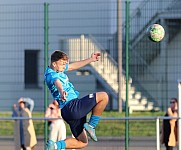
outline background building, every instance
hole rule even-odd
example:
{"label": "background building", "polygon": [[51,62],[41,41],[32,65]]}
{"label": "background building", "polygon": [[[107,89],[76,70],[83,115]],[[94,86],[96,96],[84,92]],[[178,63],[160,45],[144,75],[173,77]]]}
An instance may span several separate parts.
{"label": "background building", "polygon": [[[82,96],[88,93],[102,90],[106,90],[110,96],[110,102],[107,109],[118,110],[119,105],[118,96],[119,91],[118,86],[118,58],[117,25],[117,0],[76,0],[58,0],[50,1],[52,0],[40,1],[32,0],[28,2],[20,0],[14,1],[10,0],[6,1],[1,0],[0,3],[0,62],[1,66],[0,79],[0,85],[1,99],[4,103],[0,103],[0,109],[4,111],[11,109],[11,105],[20,97],[32,97],[35,101],[35,111],[42,111],[44,104],[44,64],[45,60],[44,55],[44,47],[45,7],[44,2],[49,3],[48,8],[48,26],[49,54],[56,49],[60,49],[66,52],[70,55],[70,61],[78,60],[89,57],[92,52],[99,51],[103,54],[100,62],[83,68],[81,70],[70,73],[70,80],[75,83],[75,87],[79,90]],[[180,0],[150,0],[146,1],[142,1],[130,1],[129,49],[130,74],[129,91],[129,101],[130,111],[139,110],[155,110],[164,109],[170,97],[177,97],[177,81],[180,77],[180,42],[181,36],[180,23],[181,15]],[[154,23],[159,23],[163,25],[166,31],[166,35],[164,39],[161,43],[154,43],[148,40],[146,33],[147,27]],[[123,65],[121,92],[124,110],[125,94],[125,24],[125,1],[121,1],[122,7],[121,6],[122,18],[122,46],[123,55],[122,59]],[[53,99],[49,95],[49,102]]]}

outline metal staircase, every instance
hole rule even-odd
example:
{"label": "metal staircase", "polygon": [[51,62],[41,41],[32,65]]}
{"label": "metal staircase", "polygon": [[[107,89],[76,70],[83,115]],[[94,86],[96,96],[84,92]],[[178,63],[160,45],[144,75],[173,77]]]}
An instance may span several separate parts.
{"label": "metal staircase", "polygon": [[113,97],[113,98],[117,99],[118,87],[118,80],[117,82],[118,76],[118,69],[117,64],[107,52],[97,43],[93,37],[89,35],[89,36],[82,35],[78,38],[71,38],[67,39],[67,41],[68,51],[66,51],[69,55],[71,59],[71,61],[77,61],[77,60],[89,58],[92,53],[96,52],[100,52],[101,54],[100,61],[97,63],[91,63],[90,66],[92,67],[84,67],[84,69],[88,69],[87,68],[93,72],[101,83],[103,83],[104,87],[109,90],[109,91]]}
{"label": "metal staircase", "polygon": [[[89,68],[83,68],[91,70],[98,80],[101,82],[105,89],[107,89],[112,96],[116,103],[118,100],[118,68],[117,64],[101,45],[91,36],[89,35],[87,36],[83,35],[79,36],[81,37],[75,38],[70,38],[63,42],[66,43],[66,47],[67,51],[66,51],[69,55],[71,59],[71,61],[76,61],[81,59],[85,59],[89,57],[91,53],[95,52],[99,52],[101,53],[101,57],[99,62],[97,63],[91,63]],[[153,110],[153,108],[154,110],[153,103],[148,102],[146,97],[139,91],[138,91],[136,87],[132,85],[132,81],[130,77],[129,88],[129,106],[130,112],[135,111],[140,111]],[[121,93],[123,102],[123,108],[125,103],[126,97],[126,88],[125,75],[123,70],[122,79],[122,84],[123,82],[121,89],[122,89]]]}
{"label": "metal staircase", "polygon": [[[154,83],[159,83],[160,81],[159,77],[150,69],[149,65],[155,58],[159,56],[160,52],[160,47],[158,44],[154,44],[147,41],[148,39],[146,34],[145,36],[145,31],[149,25],[160,21],[160,16],[164,17],[169,15],[166,12],[174,7],[176,10],[180,4],[180,0],[173,0],[167,1],[163,0],[155,1],[149,0],[145,0],[137,9],[134,14],[131,15],[130,24],[130,41],[131,39],[130,48],[130,54],[132,59],[130,60],[131,70],[139,70],[139,72],[131,75],[129,86],[129,107],[130,111],[140,110],[144,111],[147,110],[151,110],[155,109],[155,103],[154,99],[140,83],[140,74],[144,74],[147,73]],[[118,69],[117,64],[107,52],[104,47],[97,42],[91,35],[77,35],[67,38],[66,38],[61,41],[62,47],[69,55],[71,59],[70,61],[75,61],[86,58],[90,57],[90,54],[94,52],[100,52],[102,56],[99,63],[92,63],[88,68],[96,77],[109,92],[112,96],[115,101],[118,101],[118,84]],[[122,96],[124,102],[126,95],[125,75],[123,70],[122,79],[123,84],[121,88]],[[145,53],[146,47],[150,47],[153,49]],[[177,33],[179,30],[175,29],[173,33]],[[132,80],[135,81],[135,79],[138,83],[131,82]],[[147,14],[146,18],[141,16]],[[145,46],[145,43],[152,44]],[[123,29],[123,34],[125,34],[125,29]],[[181,12],[177,15],[180,16]],[[153,7],[155,9],[149,9]],[[86,67],[82,69],[87,69]],[[175,34],[170,35],[174,36]],[[170,15],[172,15],[169,11]],[[125,25],[122,26],[125,27]]]}
{"label": "metal staircase", "polygon": [[[163,23],[161,22],[164,18],[165,22],[164,23],[168,26],[169,40],[170,41],[175,37],[178,32],[179,34],[180,29],[179,25],[181,21],[180,16],[181,18],[181,12],[179,12],[180,8],[181,1],[179,0],[171,0],[167,1],[163,0],[157,1],[147,0],[149,1],[144,1],[131,16],[130,23],[130,38],[131,44],[130,49],[132,57],[133,58],[137,58],[138,56],[141,60],[137,64],[141,67],[149,68],[149,64],[160,54],[160,45],[156,43],[150,42],[147,36],[146,31],[149,26],[155,23]],[[135,64],[136,60],[132,59],[130,63]],[[147,14],[147,17],[142,17],[141,18],[142,14]],[[123,29],[123,33],[125,34],[125,29]],[[158,79],[156,77],[155,79],[156,83]],[[155,9],[150,9],[150,8],[154,8]],[[139,23],[138,25],[138,21],[139,19]],[[154,73],[149,72],[152,74]]]}
{"label": "metal staircase", "polygon": [[[168,28],[167,32],[168,38],[168,42],[169,42],[174,39],[175,36],[180,32],[181,28],[179,25],[181,22],[181,14],[180,7],[181,1],[179,0],[171,0],[167,1],[163,0],[157,1],[147,0],[149,1],[144,1],[131,16],[130,23],[130,54],[130,70],[135,70],[133,74],[129,74],[133,79],[133,81],[137,80],[136,81],[144,84],[144,81],[147,81],[148,76],[150,80],[150,84],[155,83],[155,85],[159,86],[162,81],[162,78],[155,73],[150,69],[150,65],[154,60],[156,58],[160,55],[162,46],[158,43],[154,43],[149,41],[146,31],[148,27],[149,26],[154,23],[160,23],[164,25],[165,24]],[[144,87],[142,90],[142,94],[146,95],[147,98],[150,97],[149,100],[150,102],[157,103],[155,100],[153,92],[151,96]],[[143,17],[141,16],[147,13],[147,17]],[[123,34],[125,34],[125,29],[123,29]],[[142,87],[142,85],[140,85],[136,87]],[[154,8],[155,9],[150,9],[150,8]],[[146,75],[147,73],[147,76],[143,76]],[[141,76],[142,78],[139,77]],[[145,80],[143,79],[146,78]]]}

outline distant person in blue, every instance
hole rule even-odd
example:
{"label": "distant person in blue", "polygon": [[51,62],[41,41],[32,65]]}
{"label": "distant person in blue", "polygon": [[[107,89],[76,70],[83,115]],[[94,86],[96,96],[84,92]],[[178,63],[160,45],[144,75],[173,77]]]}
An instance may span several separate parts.
{"label": "distant person in blue", "polygon": [[[63,119],[68,123],[73,134],[75,138],[70,138],[56,142],[48,140],[46,144],[46,150],[50,150],[73,149],[80,149],[86,147],[88,144],[88,140],[87,133],[93,141],[98,141],[95,133],[95,128],[100,120],[100,116],[106,107],[108,100],[108,96],[106,92],[99,92],[90,94],[82,98],[78,99],[79,92],[75,90],[73,84],[69,80],[68,76],[66,75],[66,71],[76,70],[86,65],[99,60],[100,53],[93,53],[90,58],[79,61],[74,62],[69,64],[69,59],[67,55],[63,52],[59,50],[55,50],[51,55],[51,62],[50,66],[46,68],[45,75],[45,80],[48,87],[53,97],[59,104],[61,111]],[[90,119],[88,123],[86,123],[86,117],[89,112],[92,112]]]}

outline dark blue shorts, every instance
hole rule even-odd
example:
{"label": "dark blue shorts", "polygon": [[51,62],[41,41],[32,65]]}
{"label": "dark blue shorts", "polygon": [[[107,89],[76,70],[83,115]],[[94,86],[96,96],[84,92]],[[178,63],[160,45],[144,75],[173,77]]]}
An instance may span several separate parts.
{"label": "dark blue shorts", "polygon": [[96,104],[96,94],[94,93],[95,94],[90,94],[80,99],[74,99],[67,103],[61,110],[61,114],[63,118],[69,125],[73,135],[75,136],[73,137],[77,137],[82,133],[83,129],[83,126],[86,121],[87,114],[93,109]]}

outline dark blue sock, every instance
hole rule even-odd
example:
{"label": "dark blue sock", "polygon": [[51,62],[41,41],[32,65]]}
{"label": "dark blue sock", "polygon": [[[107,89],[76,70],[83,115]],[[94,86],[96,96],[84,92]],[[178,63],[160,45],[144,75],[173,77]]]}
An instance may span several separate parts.
{"label": "dark blue sock", "polygon": [[89,122],[89,126],[90,125],[95,128],[97,125],[100,119],[100,116],[91,115]]}
{"label": "dark blue sock", "polygon": [[57,146],[57,150],[65,149],[66,148],[66,144],[64,140],[59,140],[61,141],[56,142]]}

